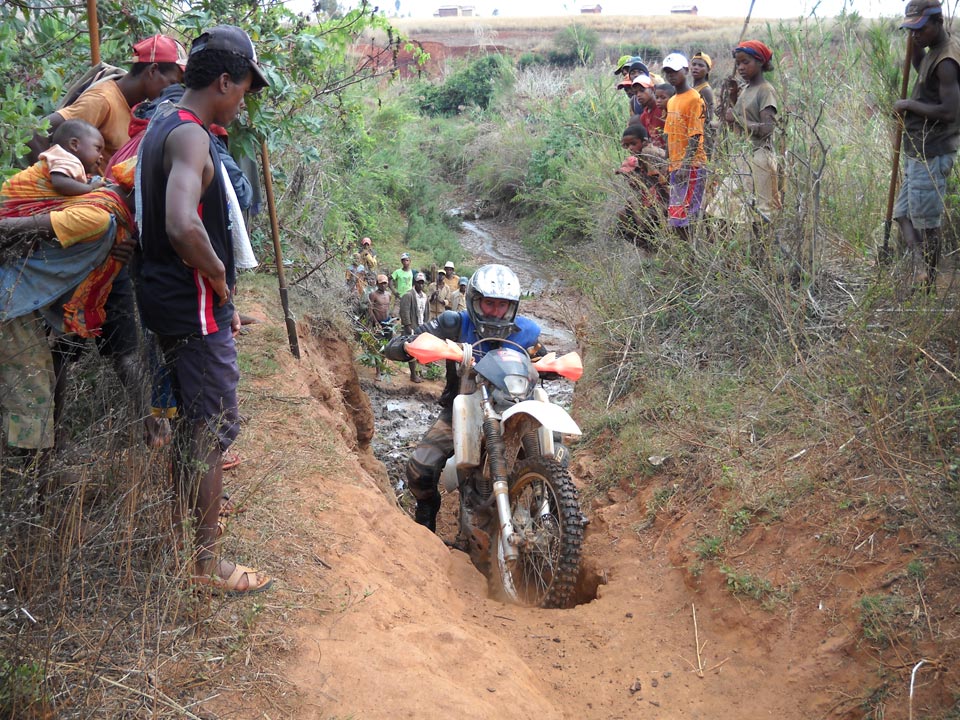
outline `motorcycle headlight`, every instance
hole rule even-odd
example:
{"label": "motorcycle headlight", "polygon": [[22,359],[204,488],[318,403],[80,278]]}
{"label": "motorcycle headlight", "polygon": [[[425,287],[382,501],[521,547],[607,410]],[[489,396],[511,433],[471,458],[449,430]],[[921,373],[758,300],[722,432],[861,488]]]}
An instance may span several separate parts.
{"label": "motorcycle headlight", "polygon": [[505,387],[511,396],[516,397],[524,397],[530,392],[530,379],[525,375],[506,375],[503,382]]}

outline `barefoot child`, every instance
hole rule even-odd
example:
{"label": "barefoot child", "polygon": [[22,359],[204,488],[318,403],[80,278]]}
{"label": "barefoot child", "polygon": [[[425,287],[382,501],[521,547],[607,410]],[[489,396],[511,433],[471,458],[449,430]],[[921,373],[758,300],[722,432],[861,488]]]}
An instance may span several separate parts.
{"label": "barefoot child", "polygon": [[663,60],[663,68],[667,79],[677,92],[668,102],[664,132],[667,138],[670,178],[670,196],[668,210],[668,222],[685,242],[689,239],[689,223],[701,214],[705,177],[706,156],[704,146],[704,128],[705,112],[704,103],[698,92],[689,86],[687,76],[689,64],[685,56],[678,53],[672,53]]}
{"label": "barefoot child", "polygon": [[82,120],[69,120],[60,125],[53,134],[51,147],[38,156],[46,169],[51,185],[56,192],[63,196],[76,196],[86,194],[105,185],[102,179],[89,180],[88,177],[96,173],[103,153],[104,141],[100,132],[94,125]]}

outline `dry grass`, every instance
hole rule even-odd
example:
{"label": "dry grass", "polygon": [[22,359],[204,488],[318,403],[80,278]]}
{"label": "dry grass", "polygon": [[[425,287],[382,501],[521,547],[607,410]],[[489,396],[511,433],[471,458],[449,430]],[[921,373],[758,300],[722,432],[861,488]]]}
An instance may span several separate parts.
{"label": "dry grass", "polygon": [[[72,370],[66,414],[78,460],[59,459],[46,477],[12,475],[0,449],[0,519],[0,718],[210,718],[206,700],[221,695],[223,707],[240,708],[244,693],[267,692],[282,681],[263,669],[283,640],[278,619],[296,599],[276,591],[254,599],[222,599],[192,593],[186,579],[192,567],[186,552],[177,550],[170,516],[169,449],[150,451],[141,442],[141,423],[125,406],[124,396],[108,364],[91,351]],[[252,510],[228,521],[222,556],[268,571],[274,577],[290,577],[278,548],[301,504],[284,494],[283,476],[287,473],[339,472],[343,463],[333,428],[318,433],[315,418],[305,406],[312,398],[287,396],[288,389],[244,379],[240,389],[241,411],[251,418],[237,445],[245,463],[225,477],[225,487],[237,503]],[[285,338],[264,325],[240,341],[240,354],[252,363],[262,363],[269,350],[285,351]],[[45,482],[49,489],[43,507],[37,505],[34,486]],[[260,294],[256,282],[245,298]],[[280,438],[265,446],[256,439]]]}

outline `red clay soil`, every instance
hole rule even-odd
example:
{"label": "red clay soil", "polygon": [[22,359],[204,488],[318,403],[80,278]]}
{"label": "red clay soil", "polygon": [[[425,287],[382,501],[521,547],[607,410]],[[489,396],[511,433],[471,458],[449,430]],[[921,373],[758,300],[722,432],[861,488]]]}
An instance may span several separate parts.
{"label": "red clay soil", "polygon": [[[228,606],[239,622],[258,614],[244,663],[238,663],[201,709],[217,717],[322,719],[469,718],[695,718],[715,720],[766,718],[865,718],[880,682],[877,659],[850,612],[849,594],[878,582],[899,550],[896,538],[872,544],[870,557],[858,551],[831,577],[820,577],[767,611],[757,601],[733,595],[714,564],[694,578],[689,547],[697,526],[696,506],[648,522],[645,503],[662,478],[650,481],[639,491],[615,489],[591,508],[586,551],[588,577],[600,582],[593,600],[568,610],[521,609],[487,599],[486,582],[462,553],[450,549],[396,507],[382,466],[369,452],[372,418],[353,363],[353,350],[328,329],[301,327],[302,362],[297,364],[283,348],[283,323],[274,315],[241,341],[244,357],[272,355],[278,367],[247,374],[242,384],[243,410],[250,418],[238,446],[246,460],[230,483],[251,498],[250,509],[227,531],[258,539],[262,566],[278,580],[270,592]],[[729,561],[736,566],[755,556],[772,565],[751,568],[780,584],[799,577],[820,544],[800,518],[746,533]],[[941,673],[932,667],[919,675],[913,717],[939,717],[951,701]],[[889,693],[881,705],[887,719],[908,717],[903,668],[888,668]],[[953,613],[949,596],[930,596],[937,613]],[[582,476],[589,474],[590,458],[580,455],[573,469]],[[441,514],[449,517],[456,499],[447,497]]]}

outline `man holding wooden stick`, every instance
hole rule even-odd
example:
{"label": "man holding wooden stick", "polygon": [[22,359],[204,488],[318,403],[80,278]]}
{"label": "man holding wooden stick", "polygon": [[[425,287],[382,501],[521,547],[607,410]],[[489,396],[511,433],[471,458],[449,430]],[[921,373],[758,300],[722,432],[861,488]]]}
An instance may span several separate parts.
{"label": "man holding wooden stick", "polygon": [[960,141],[960,44],[948,34],[944,24],[942,8],[938,0],[912,0],[906,6],[904,20],[900,27],[911,31],[913,44],[912,63],[918,74],[911,97],[896,101],[893,109],[902,118],[904,129],[904,169],[903,182],[894,207],[894,215],[914,268],[913,283],[929,290],[934,288],[941,243],[940,232],[947,178],[951,173]]}

